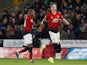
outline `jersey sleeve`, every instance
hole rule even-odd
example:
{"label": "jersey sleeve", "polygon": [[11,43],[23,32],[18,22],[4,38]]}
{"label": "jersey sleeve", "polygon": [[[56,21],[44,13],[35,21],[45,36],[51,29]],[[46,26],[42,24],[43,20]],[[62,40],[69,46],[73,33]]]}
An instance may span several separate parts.
{"label": "jersey sleeve", "polygon": [[34,22],[33,19],[29,16],[28,18],[28,22],[31,24],[35,23]]}
{"label": "jersey sleeve", "polygon": [[48,13],[45,17],[46,20],[48,20],[49,16],[48,17]]}
{"label": "jersey sleeve", "polygon": [[64,18],[61,12],[59,12],[60,14],[60,18],[63,19]]}
{"label": "jersey sleeve", "polygon": [[24,27],[28,26],[27,25],[28,20],[29,22],[29,17],[26,17],[24,21]]}
{"label": "jersey sleeve", "polygon": [[30,19],[30,22],[33,23],[34,23],[33,19]]}

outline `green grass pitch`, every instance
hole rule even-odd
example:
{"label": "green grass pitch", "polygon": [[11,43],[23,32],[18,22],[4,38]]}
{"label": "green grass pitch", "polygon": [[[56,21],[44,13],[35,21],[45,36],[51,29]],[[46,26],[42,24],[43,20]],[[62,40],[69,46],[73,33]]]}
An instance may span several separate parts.
{"label": "green grass pitch", "polygon": [[27,60],[29,59],[0,59],[0,65],[87,65],[87,61],[85,60],[58,60],[56,59],[54,64],[53,62],[53,64],[48,62],[47,59],[37,59],[33,60],[36,62],[32,63]]}

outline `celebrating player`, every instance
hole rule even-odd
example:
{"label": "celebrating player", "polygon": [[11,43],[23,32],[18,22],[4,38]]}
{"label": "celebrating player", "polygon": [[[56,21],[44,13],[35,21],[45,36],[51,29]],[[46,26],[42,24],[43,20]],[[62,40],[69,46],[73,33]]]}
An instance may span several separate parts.
{"label": "celebrating player", "polygon": [[[42,21],[40,27],[39,26],[38,31],[41,32],[41,31],[44,26],[44,22],[48,22],[48,26],[50,38],[53,45],[53,49],[54,48],[56,52],[60,53],[61,51],[60,39],[60,35],[59,28],[58,27],[61,21],[67,25],[69,25],[68,21],[62,16],[61,12],[59,12],[57,11],[57,7],[55,3],[53,3],[50,7],[50,11],[51,9],[50,13],[47,14]],[[48,60],[49,62],[54,63],[54,60],[53,62],[51,61],[53,58],[51,55]]]}
{"label": "celebrating player", "polygon": [[33,40],[32,35],[32,27],[34,23],[33,20],[35,16],[35,11],[33,9],[29,9],[29,10],[26,16],[25,16],[24,29],[24,37],[23,35],[24,41],[24,46],[25,48],[21,50],[16,52],[16,57],[18,58],[20,53],[24,52],[28,50],[30,54],[28,55],[30,55],[29,58],[31,62],[33,62],[32,57],[32,51],[33,43],[32,45]]}

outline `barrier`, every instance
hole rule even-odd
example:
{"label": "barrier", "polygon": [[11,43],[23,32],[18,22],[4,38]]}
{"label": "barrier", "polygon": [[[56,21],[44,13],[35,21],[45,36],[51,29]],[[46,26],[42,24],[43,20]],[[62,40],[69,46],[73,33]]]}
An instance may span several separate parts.
{"label": "barrier", "polygon": [[[71,48],[73,47],[80,48],[78,47],[83,48],[87,48],[87,40],[61,40],[60,43],[61,43],[61,47],[64,48]],[[3,46],[6,47],[21,47],[25,44],[24,43],[23,39],[4,39],[3,42]],[[41,39],[41,44],[44,44],[45,45],[49,43],[51,41],[48,39]]]}
{"label": "barrier", "polygon": [[76,59],[74,60],[87,60],[87,48],[71,48],[68,53],[66,57],[64,58],[70,60]]}
{"label": "barrier", "polygon": [[[58,54],[54,57],[57,59],[62,59],[75,60],[87,60],[87,48],[69,48],[71,49],[67,48],[62,48],[62,50],[59,56],[59,54]],[[13,47],[15,48],[11,47],[7,48],[8,47],[4,48],[6,47],[0,47],[0,58],[16,58],[15,53],[15,51],[18,51],[24,49],[22,48],[17,48]],[[40,53],[40,49],[38,48],[33,48],[33,52],[32,50],[33,54],[32,56],[35,60],[35,58],[40,59],[42,58],[42,53]],[[19,58],[29,58],[29,54],[27,50],[26,52],[21,53],[19,56]],[[46,54],[47,53],[49,52],[46,52],[45,53],[45,56],[47,56],[47,59],[49,55],[46,55]]]}
{"label": "barrier", "polygon": [[24,43],[23,39],[6,39],[4,40],[3,41],[3,46],[6,47],[23,47]]}
{"label": "barrier", "polygon": [[[73,59],[76,59],[87,60],[87,40],[61,40],[60,42],[62,47],[62,51],[60,55],[57,54],[56,56],[56,60],[57,58],[64,59],[71,59],[69,60]],[[15,58],[13,53],[12,55],[11,53],[9,54],[5,54],[5,55],[3,53],[5,52],[7,52],[8,51],[9,53],[8,49],[12,52],[13,50],[10,48],[9,47],[17,47],[16,50],[21,48],[18,47],[22,47],[24,43],[23,40],[24,39],[16,39],[12,40],[10,39],[8,40],[3,40],[3,45],[4,47],[8,47],[9,48],[4,49],[4,50],[0,48],[0,55],[1,58]],[[38,59],[42,58],[42,54],[40,54],[40,50],[39,49],[35,50],[34,48],[33,53],[33,58],[40,58]],[[42,40],[41,38],[41,43],[45,45],[49,43],[49,39],[44,39]],[[27,53],[22,54],[24,55],[20,55],[21,57],[19,58],[27,58]],[[14,50],[15,52],[15,48],[13,48]],[[4,57],[2,56],[4,55]],[[4,52],[2,53],[1,52]],[[39,54],[36,54],[37,53]],[[58,57],[59,56],[61,57]]]}
{"label": "barrier", "polygon": [[62,48],[74,48],[72,47],[80,48],[78,47],[83,48],[87,48],[87,40],[62,40],[60,41]]}
{"label": "barrier", "polygon": [[[24,49],[22,48],[12,48],[8,47],[10,48],[0,47],[0,58],[16,58],[15,53],[15,51],[18,51]],[[40,52],[39,48],[33,48],[33,53],[32,57],[35,58],[41,59],[42,58],[42,54]],[[19,56],[19,58],[29,58],[29,54],[27,50],[26,52],[21,53]]]}

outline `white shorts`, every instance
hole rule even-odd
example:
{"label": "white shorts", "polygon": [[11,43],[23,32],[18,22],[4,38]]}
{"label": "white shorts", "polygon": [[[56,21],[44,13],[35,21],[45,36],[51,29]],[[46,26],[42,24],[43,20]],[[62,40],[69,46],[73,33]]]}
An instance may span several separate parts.
{"label": "white shorts", "polygon": [[60,32],[55,33],[51,31],[49,31],[50,38],[53,44],[54,43],[59,43],[60,41]]}
{"label": "white shorts", "polygon": [[24,40],[24,45],[27,46],[27,45],[32,43],[33,42],[32,35],[33,34],[29,33],[23,36]]}

